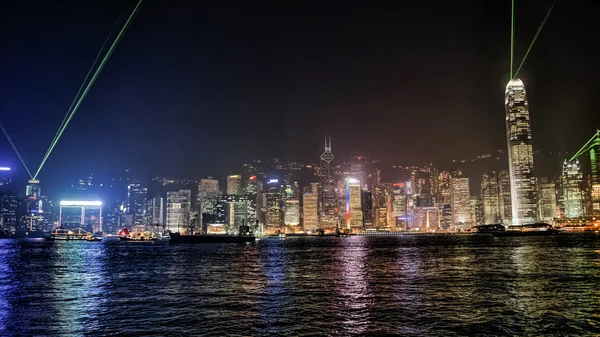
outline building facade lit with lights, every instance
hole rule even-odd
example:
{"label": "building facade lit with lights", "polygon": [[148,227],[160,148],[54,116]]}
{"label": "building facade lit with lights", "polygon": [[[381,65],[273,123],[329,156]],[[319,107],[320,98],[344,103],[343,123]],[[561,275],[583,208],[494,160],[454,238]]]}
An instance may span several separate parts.
{"label": "building facade lit with lights", "polygon": [[422,231],[435,231],[439,230],[441,226],[441,222],[440,213],[437,207],[415,207],[413,211],[413,228],[417,228]]}
{"label": "building facade lit with lights", "polygon": [[198,188],[197,209],[203,214],[214,214],[215,205],[219,198],[220,194],[219,181],[215,179],[210,178],[206,179],[201,179],[198,184]]}
{"label": "building facade lit with lights", "polygon": [[164,215],[165,209],[164,198],[159,194],[154,197],[147,200],[147,228],[156,231],[162,231],[165,227],[165,220]]}
{"label": "building facade lit with lights", "polygon": [[19,221],[18,222],[19,199],[17,192],[12,185],[11,170],[7,167],[0,167],[0,236],[7,236],[13,234],[17,229]]}
{"label": "building facade lit with lights", "polygon": [[140,183],[136,182],[128,185],[127,188],[127,214],[132,215],[133,224],[138,230],[143,230],[147,223],[147,187],[143,187]]}
{"label": "building facade lit with lights", "polygon": [[512,215],[512,224],[522,224],[536,221],[538,216],[537,187],[536,178],[534,172],[534,163],[529,111],[527,97],[525,87],[522,81],[516,78],[509,81],[506,87],[505,96],[505,110],[508,153],[509,168],[511,189]]}
{"label": "building facade lit with lights", "polygon": [[352,178],[346,178],[346,228],[352,232],[358,232],[362,231],[363,227],[363,215],[362,211],[361,190],[361,184],[359,180]]}
{"label": "building facade lit with lights", "polygon": [[469,178],[452,178],[452,191],[451,198],[453,221],[454,230],[465,230],[471,227],[470,195],[469,182]]}
{"label": "building facade lit with lights", "polygon": [[538,194],[539,198],[539,209],[540,219],[547,222],[551,222],[557,215],[557,211],[556,186],[554,182],[542,181],[538,184],[539,192]]}
{"label": "building facade lit with lights", "polygon": [[181,233],[185,233],[190,225],[191,197],[191,190],[181,190],[175,191],[167,192],[166,225],[166,229],[174,233],[180,232]]}
{"label": "building facade lit with lights", "polygon": [[266,221],[266,225],[263,231],[274,232],[283,230],[284,221],[283,204],[284,187],[280,183],[278,179],[270,179],[267,183],[265,197]]}
{"label": "building facade lit with lights", "polygon": [[496,224],[501,223],[502,217],[500,213],[500,190],[498,176],[495,171],[490,173],[485,173],[482,175],[481,186],[481,195],[483,208],[484,224]]}
{"label": "building facade lit with lights", "polygon": [[318,191],[317,184],[311,184],[311,188],[308,189],[303,195],[303,206],[302,210],[303,214],[303,226],[305,231],[315,232],[319,228],[320,228],[318,207],[319,201],[319,196]]}
{"label": "building facade lit with lights", "polygon": [[569,162],[565,161],[563,164],[561,179],[561,206],[562,212],[566,218],[576,218],[584,216],[583,202],[584,200],[583,189],[583,176],[581,167],[578,160]]}
{"label": "building facade lit with lights", "polygon": [[242,194],[242,179],[241,175],[229,175],[227,178],[227,187],[226,191],[228,195],[237,195]]}
{"label": "building facade lit with lights", "polygon": [[102,211],[103,202],[99,201],[69,200],[61,200],[59,204],[59,228],[70,229],[81,228],[87,231],[94,232],[103,232]]}
{"label": "building facade lit with lights", "polygon": [[325,139],[325,150],[320,157],[320,164],[321,186],[320,194],[321,200],[321,227],[330,230],[336,228],[338,221],[338,216],[336,211],[338,208],[338,199],[336,193],[336,174],[335,157],[332,152],[331,137],[329,137],[329,140]]}
{"label": "building facade lit with lights", "polygon": [[259,226],[263,218],[262,214],[263,190],[263,184],[255,175],[251,175],[246,182],[245,193],[248,200],[247,205],[247,223],[251,228],[254,231],[258,230],[258,226]]}
{"label": "building facade lit with lights", "polygon": [[299,226],[300,222],[300,205],[298,199],[289,199],[285,201],[284,212],[284,221],[286,226],[290,226],[295,227]]}

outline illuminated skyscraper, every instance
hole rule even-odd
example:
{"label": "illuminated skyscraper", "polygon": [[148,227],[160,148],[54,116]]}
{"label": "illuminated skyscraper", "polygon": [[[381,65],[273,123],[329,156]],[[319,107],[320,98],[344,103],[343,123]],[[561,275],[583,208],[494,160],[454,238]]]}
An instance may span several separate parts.
{"label": "illuminated skyscraper", "polygon": [[7,235],[16,231],[18,222],[18,218],[19,198],[16,191],[13,187],[11,183],[12,180],[10,176],[10,168],[6,167],[0,167],[0,236]]}
{"label": "illuminated skyscraper", "polygon": [[557,215],[556,206],[557,208],[556,195],[556,187],[554,183],[542,180],[540,184],[538,184],[539,190],[538,197],[539,195],[539,207],[540,219],[547,221],[552,221]]}
{"label": "illuminated skyscraper", "polygon": [[583,177],[580,164],[578,160],[570,162],[564,161],[561,179],[561,199],[563,200],[564,216],[568,218],[575,218],[583,216]]}
{"label": "illuminated skyscraper", "polygon": [[260,223],[262,220],[262,212],[263,190],[263,183],[257,179],[256,175],[251,175],[248,179],[246,183],[245,193],[248,200],[247,209],[247,225],[251,226],[252,230],[254,231],[258,230],[257,225],[257,221]]}
{"label": "illuminated skyscraper", "polygon": [[361,185],[359,180],[352,178],[346,178],[346,227],[348,230],[356,232],[362,230],[363,226],[362,201],[361,203]]}
{"label": "illuminated skyscraper", "polygon": [[39,231],[43,230],[44,224],[44,213],[41,192],[40,184],[39,180],[32,179],[28,181],[26,188],[26,203],[27,207],[26,212],[25,227],[24,229],[28,231]]}
{"label": "illuminated skyscraper", "polygon": [[387,223],[392,229],[396,229],[397,227],[398,218],[404,218],[409,213],[407,205],[408,201],[405,191],[406,183],[396,183],[392,185],[391,193],[388,197],[389,204],[387,211]]}
{"label": "illuminated skyscraper", "polygon": [[471,224],[470,199],[469,182],[469,178],[452,178],[452,193],[451,197],[452,203],[452,210],[454,229],[462,230],[470,228]]}
{"label": "illuminated skyscraper", "polygon": [[166,224],[167,230],[174,232],[186,232],[190,223],[191,195],[191,190],[180,190],[178,191],[167,192],[167,201]]}
{"label": "illuminated skyscraper", "polygon": [[315,231],[320,227],[319,220],[318,208],[319,198],[318,190],[315,185],[312,189],[310,189],[303,194],[303,226],[306,231]]}
{"label": "illuminated skyscraper", "polygon": [[220,196],[219,181],[215,179],[209,178],[207,179],[201,179],[198,186],[198,190],[197,209],[203,214],[214,214],[214,207]]}
{"label": "illuminated skyscraper", "polygon": [[506,124],[509,166],[511,189],[512,213],[512,224],[521,224],[536,221],[538,206],[537,199],[537,188],[534,170],[532,140],[530,125],[530,121],[526,91],[523,82],[519,79],[512,79],[507,84],[505,96]]}
{"label": "illuminated skyscraper", "polygon": [[274,232],[279,230],[283,230],[284,221],[283,206],[283,199],[284,189],[282,185],[280,184],[278,179],[270,179],[267,184],[265,196],[266,224],[266,228],[263,230],[270,232]]}
{"label": "illuminated skyscraper", "polygon": [[495,224],[500,223],[501,219],[500,208],[500,191],[498,179],[498,175],[494,172],[483,174],[481,184],[481,195],[483,208],[484,224]]}
{"label": "illuminated skyscraper", "polygon": [[242,186],[241,175],[231,175],[227,177],[227,194],[230,195],[237,195],[242,194]]}
{"label": "illuminated skyscraper", "polygon": [[286,226],[298,226],[300,222],[300,207],[298,199],[289,199],[285,201],[284,212],[284,221]]}
{"label": "illuminated skyscraper", "polygon": [[154,230],[162,231],[164,224],[164,198],[157,194],[156,196],[147,200],[147,226]]}
{"label": "illuminated skyscraper", "polygon": [[336,227],[338,221],[336,210],[338,206],[336,193],[335,168],[334,156],[331,150],[331,137],[329,137],[329,141],[325,140],[325,152],[320,156],[321,162],[320,172],[321,176],[321,227],[330,229]]}
{"label": "illuminated skyscraper", "polygon": [[373,193],[367,190],[363,189],[361,191],[361,197],[363,221],[363,226],[365,229],[370,228],[374,228],[373,204],[372,194]]}
{"label": "illuminated skyscraper", "polygon": [[484,224],[484,214],[483,203],[482,198],[475,196],[471,196],[470,199],[470,207],[471,217],[470,222],[471,226],[480,225]]}
{"label": "illuminated skyscraper", "polygon": [[147,188],[141,186],[141,184],[136,182],[128,185],[127,192],[127,204],[128,210],[127,214],[131,214],[133,217],[133,225],[139,227],[142,231],[147,222],[147,218],[146,214],[147,208]]}
{"label": "illuminated skyscraper", "polygon": [[502,224],[507,225],[512,224],[512,211],[510,175],[506,169],[498,173],[499,197],[499,205]]}
{"label": "illuminated skyscraper", "polygon": [[221,201],[225,202],[224,203],[225,219],[225,229],[227,233],[233,234],[238,233],[240,226],[245,225],[243,224],[253,225],[248,218],[248,209],[249,201],[246,195],[230,195],[228,194],[221,196]]}

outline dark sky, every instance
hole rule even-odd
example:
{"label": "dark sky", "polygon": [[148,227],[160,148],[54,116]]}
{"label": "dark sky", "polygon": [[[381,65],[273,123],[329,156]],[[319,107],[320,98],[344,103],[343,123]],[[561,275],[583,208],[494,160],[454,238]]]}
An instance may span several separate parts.
{"label": "dark sky", "polygon": [[[332,134],[335,155],[361,155],[399,164],[445,163],[506,147],[503,103],[509,68],[510,1],[408,1],[397,7],[364,7],[349,3],[270,3],[236,4],[230,1],[226,7],[203,7],[199,1],[145,0],[135,20],[67,129],[39,178],[45,179],[127,168],[148,174],[197,177],[230,173],[250,159],[273,157],[315,162],[322,151],[323,135]],[[120,25],[135,5],[135,1],[6,1],[0,3],[2,47],[0,54],[0,121],[6,126],[32,169],[36,168],[106,35]],[[543,153],[577,150],[600,126],[597,77],[600,72],[598,61],[599,6],[593,2],[559,0],[520,74],[528,91],[535,149]],[[516,1],[516,61],[520,61],[551,1]],[[4,138],[0,138],[0,163],[18,167],[18,161]],[[536,163],[541,174],[550,174],[562,157],[549,155]]]}

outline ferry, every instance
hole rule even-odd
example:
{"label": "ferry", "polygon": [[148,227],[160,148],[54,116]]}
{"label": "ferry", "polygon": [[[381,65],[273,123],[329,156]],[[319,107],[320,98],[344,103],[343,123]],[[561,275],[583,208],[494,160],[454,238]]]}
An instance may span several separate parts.
{"label": "ferry", "polygon": [[485,225],[481,225],[472,227],[472,234],[479,234],[477,235],[486,234],[492,234],[505,231],[505,226],[504,226],[500,224],[489,224]]}
{"label": "ferry", "polygon": [[536,223],[534,224],[528,224],[511,226],[507,226],[504,231],[497,231],[491,232],[495,236],[501,237],[512,236],[547,236],[559,234],[561,231],[549,224],[545,223]]}
{"label": "ferry", "polygon": [[96,241],[100,241],[99,238],[95,238],[91,233],[86,231],[81,228],[71,229],[64,229],[58,228],[53,231],[45,236],[45,239],[50,241],[57,240],[79,240]]}

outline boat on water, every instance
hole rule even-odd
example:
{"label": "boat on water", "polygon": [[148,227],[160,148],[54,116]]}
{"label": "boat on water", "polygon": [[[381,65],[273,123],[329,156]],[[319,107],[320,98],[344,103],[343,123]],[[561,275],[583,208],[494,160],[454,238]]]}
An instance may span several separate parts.
{"label": "boat on water", "polygon": [[252,235],[243,236],[237,235],[209,235],[205,234],[189,235],[185,235],[178,233],[173,233],[169,233],[170,237],[170,243],[196,243],[200,244],[209,243],[238,243],[253,242],[257,239]]}
{"label": "boat on water", "polygon": [[176,244],[181,243],[195,243],[199,244],[214,243],[237,243],[254,242],[256,239],[251,231],[249,226],[245,225],[240,226],[238,235],[216,234],[194,233],[194,224],[196,219],[195,217],[189,227],[189,234],[174,233],[169,231],[170,243]]}
{"label": "boat on water", "polygon": [[500,237],[519,236],[547,236],[559,234],[561,231],[549,224],[545,223],[536,223],[534,224],[528,224],[511,226],[507,226],[504,231],[496,231],[492,232],[492,235]]}
{"label": "boat on water", "polygon": [[485,225],[474,226],[471,230],[472,234],[492,234],[505,231],[505,226],[501,224],[489,224]]}
{"label": "boat on water", "polygon": [[153,232],[130,232],[126,227],[122,230],[118,230],[120,231],[117,233],[118,238],[122,241],[133,241],[137,242],[146,241],[154,241],[158,240],[158,239],[157,235]]}
{"label": "boat on water", "polygon": [[57,240],[78,240],[95,241],[99,241],[102,239],[94,237],[92,233],[86,231],[81,228],[71,229],[64,229],[58,228],[49,233],[45,237],[45,239],[50,241]]}

